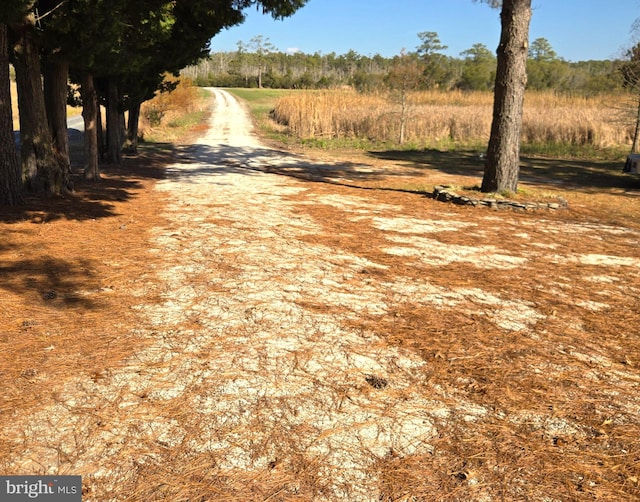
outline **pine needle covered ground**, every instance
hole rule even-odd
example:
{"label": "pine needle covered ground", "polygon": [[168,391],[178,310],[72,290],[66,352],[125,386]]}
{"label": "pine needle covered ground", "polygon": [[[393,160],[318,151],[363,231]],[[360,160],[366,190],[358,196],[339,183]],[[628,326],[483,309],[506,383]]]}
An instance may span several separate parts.
{"label": "pine needle covered ground", "polygon": [[[0,402],[0,472],[7,474],[82,474],[85,500],[637,500],[640,495],[640,250],[640,189],[637,183],[598,163],[566,165],[576,175],[559,180],[545,176],[544,164],[533,162],[524,190],[536,196],[563,195],[570,203],[566,210],[523,212],[457,207],[424,196],[434,184],[475,185],[481,161],[463,154],[354,154],[351,159],[293,155],[267,148],[246,133],[248,126],[222,108],[215,108],[209,132],[172,149],[145,145],[141,157],[126,159],[123,169],[107,168],[103,182],[92,186],[78,179],[76,193],[67,199],[29,200],[27,207],[3,211],[0,221],[0,370],[4,390]],[[221,94],[215,103],[231,106]]]}

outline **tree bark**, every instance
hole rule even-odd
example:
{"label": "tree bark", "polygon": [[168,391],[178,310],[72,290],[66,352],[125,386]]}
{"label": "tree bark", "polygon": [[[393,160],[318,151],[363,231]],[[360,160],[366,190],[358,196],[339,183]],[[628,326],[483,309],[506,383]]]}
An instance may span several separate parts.
{"label": "tree bark", "polygon": [[630,154],[634,154],[638,152],[638,145],[640,137],[640,97],[639,97],[636,109],[636,118],[631,150]]}
{"label": "tree bark", "polygon": [[402,88],[401,101],[401,108],[400,125],[399,142],[400,146],[404,144],[407,115],[407,97],[406,90]]}
{"label": "tree bark", "polygon": [[121,165],[121,156],[122,142],[120,134],[120,126],[118,108],[119,104],[118,99],[118,89],[117,82],[112,78],[108,78],[108,85],[107,110],[107,161],[112,164]]}
{"label": "tree bark", "polygon": [[18,95],[18,100],[20,131],[20,153],[22,177],[25,188],[33,190],[35,187],[38,168],[34,142],[34,131],[32,130],[36,121],[33,106],[32,95],[36,92],[32,88],[28,73],[26,57],[24,45],[24,37],[22,37],[22,45],[17,41],[15,51],[16,54],[14,66],[15,70]]}
{"label": "tree bark", "polygon": [[10,85],[8,41],[7,26],[0,23],[0,205],[16,206],[23,202],[21,190],[22,188],[20,166],[14,140]]}
{"label": "tree bark", "polygon": [[81,94],[83,105],[82,114],[84,122],[84,179],[96,181],[100,179],[98,139],[98,118],[99,120],[97,93],[95,88],[93,75],[89,73],[84,73],[82,77],[81,88]]}
{"label": "tree bark", "polygon": [[67,126],[67,103],[69,66],[68,62],[62,61],[48,61],[44,66],[44,93],[46,109],[49,127],[52,137],[54,148],[58,153],[60,157],[70,171],[69,144]]}
{"label": "tree bark", "polygon": [[124,110],[119,105],[118,110],[118,129],[120,141],[120,149],[121,155],[125,151],[127,135],[126,123],[126,119]]}
{"label": "tree bark", "polygon": [[127,132],[128,138],[128,145],[130,153],[137,153],[138,149],[139,120],[140,117],[141,104],[137,103],[132,105],[129,111],[128,120]]}
{"label": "tree bark", "polygon": [[501,13],[501,38],[497,53],[497,70],[494,93],[493,119],[481,189],[484,192],[506,191],[516,192],[519,174],[519,156],[524,96],[527,80],[526,69],[529,29],[531,17],[531,0],[504,0]]}
{"label": "tree bark", "polygon": [[31,11],[14,30],[16,36],[15,55],[15,65],[20,123],[22,173],[26,188],[32,191],[56,194],[69,193],[72,189],[72,184],[67,167],[54,152],[52,139],[47,119],[38,47],[35,38],[35,15]]}

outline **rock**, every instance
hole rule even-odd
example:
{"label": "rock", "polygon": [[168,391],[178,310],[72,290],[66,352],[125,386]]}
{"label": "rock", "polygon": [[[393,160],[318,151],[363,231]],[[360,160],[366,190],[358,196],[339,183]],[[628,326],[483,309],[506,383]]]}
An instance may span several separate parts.
{"label": "rock", "polygon": [[432,193],[432,198],[444,202],[451,202],[458,205],[471,205],[475,207],[480,206],[489,207],[493,209],[510,209],[520,211],[530,211],[544,209],[555,210],[568,207],[568,202],[563,197],[558,197],[558,202],[545,203],[525,202],[514,201],[506,199],[498,199],[492,198],[480,199],[467,196],[462,196],[453,191],[451,187],[436,185]]}

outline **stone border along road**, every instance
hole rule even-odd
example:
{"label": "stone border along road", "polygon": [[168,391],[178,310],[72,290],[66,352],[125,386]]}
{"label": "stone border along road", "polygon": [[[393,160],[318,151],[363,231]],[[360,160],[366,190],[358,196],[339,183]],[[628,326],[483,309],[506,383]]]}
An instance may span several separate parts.
{"label": "stone border along road", "polygon": [[[95,465],[95,479],[107,484],[113,475],[105,466],[145,461],[149,441],[198,453],[212,452],[218,460],[217,469],[266,470],[275,462],[293,463],[301,457],[318,466],[320,478],[326,480],[327,500],[378,500],[378,481],[369,469],[375,460],[393,452],[403,455],[430,451],[429,439],[436,435],[435,420],[454,414],[473,421],[490,412],[457,396],[453,405],[445,390],[432,386],[424,375],[426,362],[410,352],[390,346],[373,334],[344,327],[362,315],[384,315],[391,307],[409,299],[424,305],[469,307],[469,302],[486,306],[492,321],[505,329],[527,329],[543,317],[527,304],[486,294],[478,288],[441,288],[424,281],[397,276],[394,282],[380,283],[360,271],[387,267],[323,245],[309,243],[303,237],[327,231],[304,211],[305,205],[332,205],[353,210],[354,216],[390,235],[388,253],[408,257],[437,241],[408,234],[453,231],[471,225],[439,213],[438,220],[404,217],[400,207],[368,200],[348,192],[332,195],[314,189],[314,184],[259,170],[265,166],[285,166],[302,161],[262,146],[251,133],[251,122],[244,108],[227,92],[211,88],[215,103],[208,134],[182,152],[178,163],[169,167],[167,179],[158,182],[155,189],[168,195],[167,227],[153,229],[152,250],[167,259],[157,278],[165,301],[159,306],[140,304],[141,321],[140,336],[152,338],[145,348],[102,380],[75,382],[66,394],[68,400],[31,418],[30,437],[45,437],[62,448],[73,449],[84,429],[93,439],[64,472],[85,472]],[[525,258],[496,253],[492,247],[455,246],[431,252],[433,260],[480,262],[501,268],[518,267]],[[39,458],[39,465],[60,466],[56,451],[33,442],[23,444],[22,459]],[[112,412],[109,426],[90,433],[90,414],[73,412],[78,407]],[[304,306],[307,301],[333,307],[331,314]],[[175,419],[175,408],[189,410]],[[304,203],[293,197],[305,193]],[[136,292],[143,299],[146,291]]]}

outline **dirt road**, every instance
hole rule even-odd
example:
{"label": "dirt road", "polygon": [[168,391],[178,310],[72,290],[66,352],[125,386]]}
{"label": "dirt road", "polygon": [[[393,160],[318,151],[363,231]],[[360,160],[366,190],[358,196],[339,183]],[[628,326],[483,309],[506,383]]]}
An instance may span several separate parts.
{"label": "dirt road", "polygon": [[[12,467],[18,471],[84,474],[88,500],[140,500],[144,499],[200,500],[247,499],[235,482],[255,489],[255,498],[372,501],[391,494],[383,465],[414,458],[438,458],[443,437],[466,426],[468,437],[484,433],[487,424],[517,432],[525,424],[546,440],[559,437],[584,438],[589,427],[576,415],[553,413],[536,399],[516,399],[518,383],[544,379],[548,388],[574,374],[570,361],[591,365],[589,374],[575,368],[576,379],[593,379],[604,394],[622,388],[616,402],[597,397],[602,414],[640,423],[637,367],[621,363],[614,345],[576,345],[567,336],[590,332],[598,315],[638,298],[638,232],[629,229],[558,221],[552,214],[524,215],[452,207],[414,195],[360,190],[296,179],[295,169],[320,173],[329,167],[264,147],[252,133],[246,110],[225,91],[211,89],[215,104],[208,133],[194,145],[184,148],[155,189],[170,201],[162,210],[168,225],[152,229],[150,247],[161,263],[131,294],[138,297],[140,350],[123,365],[100,378],[79,377],[68,383],[61,402],[4,429],[8,437],[22,437]],[[483,470],[450,464],[441,475],[463,484],[478,500],[493,499]],[[500,376],[501,367],[516,389],[487,394],[480,391]],[[484,341],[512,344],[508,363]],[[350,175],[367,174],[371,166],[350,166]],[[162,294],[161,305],[144,302],[151,293]],[[475,371],[479,363],[488,372],[484,383]],[[459,373],[448,380],[445,363]],[[510,409],[502,397],[519,402]],[[581,389],[569,389],[575,400]],[[438,487],[437,474],[428,481]]]}

